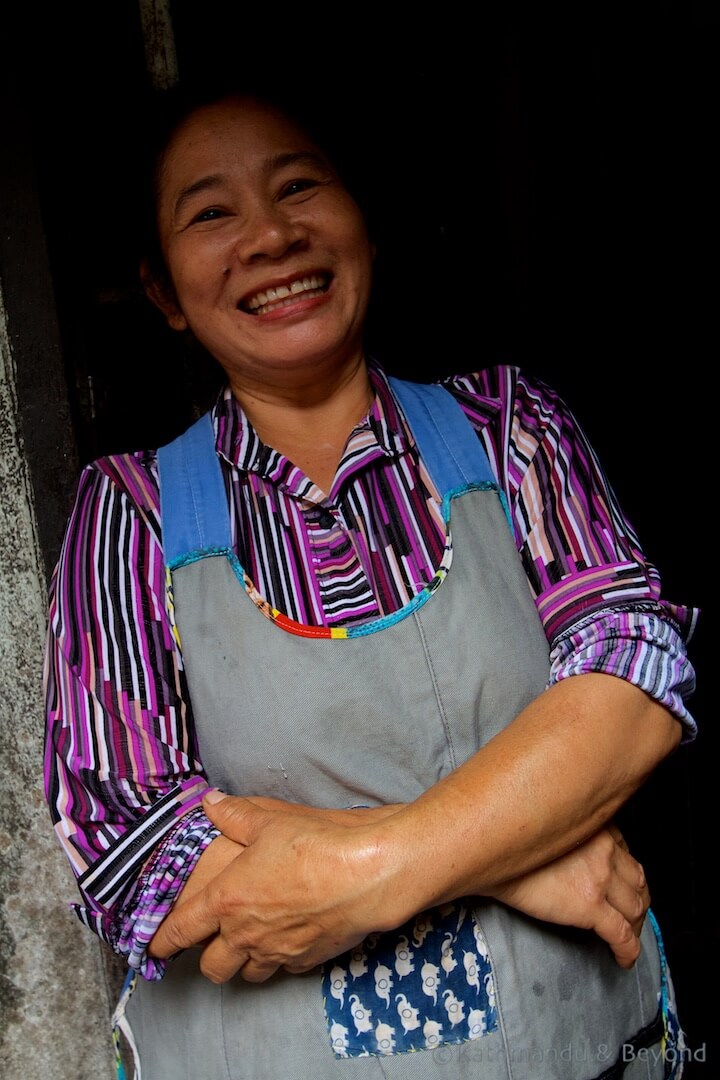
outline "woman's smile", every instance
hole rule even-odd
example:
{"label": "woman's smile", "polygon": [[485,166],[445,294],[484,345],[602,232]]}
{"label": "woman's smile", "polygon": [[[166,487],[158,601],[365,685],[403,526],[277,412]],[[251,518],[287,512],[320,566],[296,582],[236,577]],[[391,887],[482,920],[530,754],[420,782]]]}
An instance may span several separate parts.
{"label": "woman's smile", "polygon": [[329,285],[329,275],[324,273],[315,273],[295,278],[289,282],[264,287],[253,295],[240,301],[239,305],[240,309],[255,315],[265,315],[277,313],[279,309],[296,309],[302,301],[325,295]]}

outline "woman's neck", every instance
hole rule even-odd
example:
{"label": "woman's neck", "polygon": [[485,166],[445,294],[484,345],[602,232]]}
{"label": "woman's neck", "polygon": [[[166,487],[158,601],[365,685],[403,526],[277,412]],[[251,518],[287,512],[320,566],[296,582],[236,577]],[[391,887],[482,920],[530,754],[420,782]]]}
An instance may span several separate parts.
{"label": "woman's neck", "polygon": [[348,438],[352,430],[369,412],[374,396],[365,361],[361,359],[353,368],[326,379],[313,381],[305,387],[254,387],[231,385],[232,391],[262,441],[288,458],[326,493],[330,490]]}

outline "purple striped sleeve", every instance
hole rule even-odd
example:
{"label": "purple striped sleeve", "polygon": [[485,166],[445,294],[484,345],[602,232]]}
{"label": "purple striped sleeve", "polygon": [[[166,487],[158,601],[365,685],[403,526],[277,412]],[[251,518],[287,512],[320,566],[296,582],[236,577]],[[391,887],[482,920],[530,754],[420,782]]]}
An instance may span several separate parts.
{"label": "purple striped sleeve", "polygon": [[75,906],[79,917],[148,978],[160,978],[163,968],[145,957],[146,946],[205,848],[217,833],[199,807],[206,783],[197,753],[182,660],[166,605],[166,576],[160,540],[157,485],[152,454],[109,457],[87,467],[82,473],[59,560],[51,582],[45,670],[47,725],[45,748],[45,789],[56,833],[72,865],[84,903]]}
{"label": "purple striped sleeve", "polygon": [[696,725],[685,704],[696,682],[686,651],[699,615],[698,610],[663,598],[660,572],[645,556],[632,526],[624,515],[583,430],[559,396],[553,390],[514,367],[505,366],[449,380],[447,384],[478,431],[511,509],[516,542],[551,649],[553,682],[574,674],[598,670],[627,679],[665,705],[683,724],[685,742],[695,737]]}

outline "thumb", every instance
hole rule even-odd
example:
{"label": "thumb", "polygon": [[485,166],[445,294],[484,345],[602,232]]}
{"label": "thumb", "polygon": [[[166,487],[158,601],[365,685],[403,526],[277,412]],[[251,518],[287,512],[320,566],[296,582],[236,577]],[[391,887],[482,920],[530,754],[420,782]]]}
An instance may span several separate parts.
{"label": "thumb", "polygon": [[266,812],[255,806],[245,798],[228,795],[217,789],[210,789],[203,795],[203,808],[209,819],[226,837],[240,844],[247,845],[252,842],[263,819],[267,816]]}

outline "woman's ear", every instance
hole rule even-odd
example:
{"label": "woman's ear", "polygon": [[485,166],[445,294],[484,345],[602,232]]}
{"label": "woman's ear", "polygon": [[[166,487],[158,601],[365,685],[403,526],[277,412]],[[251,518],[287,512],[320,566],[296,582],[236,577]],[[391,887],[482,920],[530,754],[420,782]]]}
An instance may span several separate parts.
{"label": "woman's ear", "polygon": [[164,281],[159,279],[150,269],[147,259],[142,259],[140,267],[140,279],[145,292],[150,301],[163,313],[170,327],[175,330],[183,331],[188,329],[188,324],[178,304],[172,287]]}

